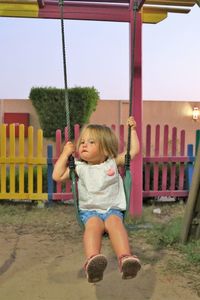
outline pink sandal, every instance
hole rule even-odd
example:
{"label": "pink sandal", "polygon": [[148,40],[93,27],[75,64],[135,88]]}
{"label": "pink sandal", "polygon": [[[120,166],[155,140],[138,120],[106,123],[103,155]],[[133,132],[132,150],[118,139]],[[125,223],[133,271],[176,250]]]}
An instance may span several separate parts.
{"label": "pink sandal", "polygon": [[88,282],[93,283],[100,281],[103,279],[103,274],[105,269],[107,265],[107,260],[105,256],[101,254],[97,254],[90,257],[87,261],[84,267],[85,272],[87,277]]}
{"label": "pink sandal", "polygon": [[120,270],[122,273],[122,279],[130,279],[136,277],[137,274],[141,267],[141,265],[139,259],[134,255],[128,255],[124,254],[126,255],[121,255],[119,258],[119,264]]}

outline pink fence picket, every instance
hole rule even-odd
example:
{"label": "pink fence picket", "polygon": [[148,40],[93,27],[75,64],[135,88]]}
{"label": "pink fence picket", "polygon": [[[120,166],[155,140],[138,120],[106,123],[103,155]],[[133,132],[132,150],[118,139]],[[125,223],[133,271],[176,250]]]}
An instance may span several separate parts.
{"label": "pink fence picket", "polygon": [[[188,193],[188,190],[185,184],[186,180],[186,170],[188,161],[189,161],[187,156],[185,156],[185,130],[180,131],[180,135],[178,139],[178,133],[176,127],[172,128],[171,137],[170,138],[168,125],[165,125],[164,128],[163,141],[161,141],[161,132],[160,125],[157,125],[155,129],[155,142],[151,143],[152,129],[150,125],[147,125],[146,132],[146,151],[144,159],[143,157],[144,171],[144,184],[143,197],[157,197],[161,196],[182,197],[187,197]],[[153,156],[151,150],[151,145],[155,145]],[[161,153],[160,149],[162,145],[163,155],[159,154]]]}
{"label": "pink fence picket", "polygon": [[[55,190],[52,195],[52,199],[55,200],[59,200],[66,201],[72,199],[73,197],[71,190],[71,185],[70,181],[66,181],[65,183],[56,183],[55,186]],[[59,128],[56,132],[56,153],[53,157],[53,163],[55,163],[62,151],[62,133],[60,129]],[[75,125],[74,127],[74,131],[75,141],[76,141],[79,135],[79,125]],[[64,140],[63,144],[67,142],[68,140],[68,131],[67,126],[64,131]]]}

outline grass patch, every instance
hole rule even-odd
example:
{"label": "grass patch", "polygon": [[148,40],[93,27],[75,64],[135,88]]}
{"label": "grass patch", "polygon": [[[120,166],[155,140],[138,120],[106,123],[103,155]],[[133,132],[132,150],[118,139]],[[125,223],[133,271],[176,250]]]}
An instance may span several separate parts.
{"label": "grass patch", "polygon": [[155,247],[155,249],[172,249],[178,251],[185,256],[186,260],[187,261],[192,264],[196,266],[198,263],[200,266],[200,240],[192,240],[190,241],[186,244],[182,244],[180,240],[181,233],[182,227],[182,219],[179,215],[179,217],[175,217],[166,224],[156,224],[150,232],[147,238],[147,241]]}
{"label": "grass patch", "polygon": [[63,217],[64,216],[61,216],[65,214],[65,210],[62,205],[50,207],[46,207],[42,208],[37,207],[37,201],[27,202],[28,203],[10,201],[0,202],[0,224],[15,225],[19,225],[23,222],[25,224],[34,225],[34,226],[38,224],[39,225],[50,224],[55,225],[56,221],[58,221],[58,215]]}
{"label": "grass patch", "polygon": [[198,265],[200,270],[200,240],[194,240],[189,242],[185,245],[179,245],[179,250],[185,254],[186,254],[188,262],[189,262],[195,265]]}
{"label": "grass patch", "polygon": [[143,211],[143,215],[139,218],[131,218],[130,215],[127,219],[128,229],[136,236],[145,238],[146,242],[152,245],[155,250],[164,250],[166,249],[176,251],[185,257],[184,266],[188,261],[188,263],[194,265],[192,266],[200,265],[200,240],[191,240],[186,244],[182,244],[180,240],[183,218],[185,207],[185,203],[176,203],[172,204],[162,204],[159,206],[161,210],[161,214],[154,214],[153,211],[158,206],[152,205],[144,206]]}
{"label": "grass patch", "polygon": [[162,224],[155,226],[153,231],[152,232],[151,230],[149,242],[150,240],[152,244],[153,243],[156,248],[161,249],[168,247],[176,247],[177,245],[180,241],[180,235],[182,224],[182,219],[179,217],[168,222],[168,224]]}

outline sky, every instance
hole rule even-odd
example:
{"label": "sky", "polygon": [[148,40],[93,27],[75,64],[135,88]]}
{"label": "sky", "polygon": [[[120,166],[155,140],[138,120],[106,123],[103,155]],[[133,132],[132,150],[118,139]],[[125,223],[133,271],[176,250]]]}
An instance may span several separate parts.
{"label": "sky", "polygon": [[[144,100],[200,101],[200,39],[199,35],[200,25],[200,9],[196,4],[189,14],[169,14],[167,19],[157,24],[143,24],[142,43],[142,95]],[[64,87],[60,20],[38,19],[6,18],[0,18],[0,99],[28,99],[31,87]],[[113,99],[128,100],[129,94],[129,28],[127,23],[80,21],[73,21],[65,20],[66,51],[68,87],[81,86],[93,86],[99,91],[100,99]]]}

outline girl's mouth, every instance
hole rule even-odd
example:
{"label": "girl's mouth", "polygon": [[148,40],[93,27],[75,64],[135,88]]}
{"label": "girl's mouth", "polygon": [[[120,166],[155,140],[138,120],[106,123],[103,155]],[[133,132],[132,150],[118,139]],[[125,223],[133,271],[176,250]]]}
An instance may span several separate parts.
{"label": "girl's mouth", "polygon": [[81,154],[82,153],[87,153],[89,151],[85,150],[82,150]]}

